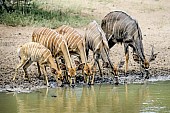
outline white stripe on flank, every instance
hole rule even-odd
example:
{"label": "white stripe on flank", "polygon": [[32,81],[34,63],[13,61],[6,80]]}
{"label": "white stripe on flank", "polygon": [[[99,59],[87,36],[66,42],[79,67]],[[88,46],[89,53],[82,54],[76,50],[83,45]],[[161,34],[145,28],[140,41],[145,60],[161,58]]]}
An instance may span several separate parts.
{"label": "white stripe on flank", "polygon": [[35,61],[36,57],[37,46],[34,44],[33,46],[33,50],[34,50],[32,55]]}
{"label": "white stripe on flank", "polygon": [[121,11],[117,16],[116,19],[115,24],[114,22],[112,34],[115,34],[115,32],[117,28],[115,26],[117,22],[117,20],[120,15],[121,13],[122,15]]}
{"label": "white stripe on flank", "polygon": [[28,50],[29,53],[31,57],[32,60],[33,58],[33,56],[32,55],[34,50],[33,45],[27,45],[27,48],[31,50]]}
{"label": "white stripe on flank", "polygon": [[[72,48],[77,40],[81,40],[80,36],[78,35],[80,34],[75,34],[71,41],[69,42],[70,44],[71,49]],[[77,45],[77,44],[76,43],[76,45]]]}
{"label": "white stripe on flank", "polygon": [[96,34],[94,37],[96,38],[92,40],[95,40],[93,42],[95,43],[98,38],[100,38],[100,34]]}
{"label": "white stripe on flank", "polygon": [[50,50],[52,53],[53,56],[53,50],[54,52],[56,47],[55,43],[57,38],[55,37],[54,36],[51,40]]}
{"label": "white stripe on flank", "polygon": [[[50,50],[53,50],[53,54],[55,52],[55,49],[58,44],[59,38],[60,35],[56,31],[53,30],[54,33],[56,34],[51,38],[51,40],[54,38],[54,41],[53,42],[51,41],[51,47]],[[52,46],[54,46],[54,51]],[[53,45],[52,43],[54,43]],[[57,41],[56,40],[57,40]],[[56,43],[55,43],[56,42]],[[57,49],[58,49],[58,48]],[[58,51],[58,50],[57,50]]]}
{"label": "white stripe on flank", "polygon": [[93,30],[89,31],[94,34],[89,35],[91,36],[91,40],[94,40],[97,35],[99,35],[99,32],[97,30],[96,25],[94,29],[93,27]]}
{"label": "white stripe on flank", "polygon": [[133,21],[129,21],[125,26],[123,32],[124,33],[126,29],[126,27]]}
{"label": "white stripe on flank", "polygon": [[49,40],[51,40],[50,45],[50,49],[48,50],[53,50],[54,52],[53,47],[54,46],[55,46],[53,41],[55,40],[52,40],[56,37],[53,37]]}
{"label": "white stripe on flank", "polygon": [[[80,41],[81,40],[82,40],[84,39],[79,36],[80,37],[76,38],[70,47],[71,49],[79,38]],[[78,44],[79,43],[75,44],[78,45]]]}
{"label": "white stripe on flank", "polygon": [[[77,34],[72,37],[70,37],[71,39],[69,42],[67,42],[68,45],[67,46],[68,46],[68,48],[70,47],[70,48],[73,46],[73,44],[77,40],[77,37],[76,36],[77,36]],[[76,39],[75,38],[76,38]],[[74,40],[75,39],[75,40]],[[73,42],[74,41],[74,42]],[[73,43],[72,43],[73,42]]]}
{"label": "white stripe on flank", "polygon": [[47,27],[46,30],[44,34],[44,38],[43,36],[44,40],[42,41],[43,45],[46,45],[46,38],[49,36],[50,32],[50,31]]}
{"label": "white stripe on flank", "polygon": [[39,41],[41,44],[46,45],[43,43],[45,39],[45,35],[41,34],[40,35],[41,39]]}
{"label": "white stripe on flank", "polygon": [[62,43],[63,41],[64,43],[63,39],[58,45],[58,47],[57,52],[59,50]]}
{"label": "white stripe on flank", "polygon": [[121,21],[119,26],[118,29],[118,38],[120,34],[119,32],[122,26],[123,22],[127,19],[129,18],[127,17]]}
{"label": "white stripe on flank", "polygon": [[112,23],[114,22],[109,20],[113,20],[114,17],[113,16],[109,16],[106,22],[106,27],[107,31],[112,31],[113,30],[113,26],[111,25],[115,25]]}
{"label": "white stripe on flank", "polygon": [[67,39],[67,44],[70,45],[71,45],[71,41],[72,42],[75,37],[76,39],[77,34],[74,33],[71,37],[69,37],[68,41]]}
{"label": "white stripe on flank", "polygon": [[60,40],[60,38],[55,38],[58,39],[56,43],[57,46]]}
{"label": "white stripe on flank", "polygon": [[71,35],[75,32],[73,31],[68,35],[67,36],[67,41],[68,43],[71,38]]}
{"label": "white stripe on flank", "polygon": [[37,34],[39,34],[45,29],[41,28],[40,29],[36,29],[34,33]]}
{"label": "white stripe on flank", "polygon": [[35,55],[36,53],[36,58],[40,58],[42,53],[39,48],[38,50],[37,48]]}
{"label": "white stripe on flank", "polygon": [[[88,36],[91,36],[93,32],[92,31],[96,29],[94,29],[95,25],[92,24],[90,27],[91,27],[89,30]],[[92,27],[92,25],[93,25],[93,26]]]}
{"label": "white stripe on flank", "polygon": [[130,25],[132,26],[128,27],[128,30],[127,31],[129,35],[133,30],[134,26]]}
{"label": "white stripe on flank", "polygon": [[101,43],[103,41],[101,40],[97,45],[94,51],[95,53]]}
{"label": "white stripe on flank", "polygon": [[40,58],[45,50],[43,49],[47,49],[41,44],[37,45],[41,47],[42,48],[37,49],[37,53],[36,58]]}
{"label": "white stripe on flank", "polygon": [[[43,52],[42,53],[42,49],[37,49],[36,52],[36,58],[40,58],[41,57]],[[41,46],[42,46],[42,45],[41,44]]]}
{"label": "white stripe on flank", "polygon": [[[45,61],[44,59],[45,63],[51,54],[49,54],[45,59]],[[48,50],[47,50],[44,55],[48,53]]]}
{"label": "white stripe on flank", "polygon": [[82,39],[78,41],[77,46],[82,40],[84,39]]}
{"label": "white stripe on flank", "polygon": [[43,31],[40,29],[39,30],[35,30],[34,35],[37,37],[33,40],[36,42],[40,42],[41,36],[39,32]]}
{"label": "white stripe on flank", "polygon": [[50,49],[52,48],[49,48],[48,44],[49,44],[50,37],[47,37],[46,43],[46,47]]}
{"label": "white stripe on flank", "polygon": [[[42,28],[42,29],[39,34],[44,34],[47,28]],[[42,31],[44,32],[41,32]]]}
{"label": "white stripe on flank", "polygon": [[[61,28],[64,30],[61,30],[63,35],[68,32],[70,28],[68,26],[64,26],[64,28]],[[62,27],[63,27],[63,26],[62,25]],[[65,29],[66,29],[66,30],[65,31]]]}
{"label": "white stripe on flank", "polygon": [[34,44],[33,47],[34,45],[33,50],[34,48],[33,55],[35,61],[36,57],[37,45]]}
{"label": "white stripe on flank", "polygon": [[34,46],[32,45],[27,45],[28,49],[31,49],[29,50],[28,51],[31,57],[32,61],[34,61],[34,55],[33,57],[34,51]]}
{"label": "white stripe on flank", "polygon": [[56,52],[57,53],[59,49],[58,42],[58,41],[61,39],[57,37],[57,39],[56,37],[54,43],[53,41],[54,45],[53,44],[54,48],[53,50],[51,47],[51,50],[53,53],[54,56]]}
{"label": "white stripe on flank", "polygon": [[[47,30],[49,31],[47,35],[46,34],[46,39],[44,43],[45,43],[46,47],[48,47],[48,42],[49,38],[51,38],[53,33],[52,30]],[[49,49],[50,49],[50,48],[49,47]]]}
{"label": "white stripe on flank", "polygon": [[132,36],[134,36],[134,35],[138,30],[136,28],[136,30],[133,34]]}
{"label": "white stripe on flank", "polygon": [[102,30],[100,29],[98,25],[96,25],[97,28],[100,33],[102,34]]}
{"label": "white stripe on flank", "polygon": [[[39,30],[40,32],[36,35],[39,35],[39,42],[43,42],[42,41],[44,38],[44,32],[47,30],[44,28],[43,27],[41,31],[41,29]],[[43,39],[42,40],[42,38],[43,38]]]}

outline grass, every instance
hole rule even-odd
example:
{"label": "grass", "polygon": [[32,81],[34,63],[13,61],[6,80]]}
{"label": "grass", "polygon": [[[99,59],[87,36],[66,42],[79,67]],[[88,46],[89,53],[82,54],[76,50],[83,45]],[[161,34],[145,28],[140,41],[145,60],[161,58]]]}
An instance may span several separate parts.
{"label": "grass", "polygon": [[23,7],[15,7],[15,11],[10,13],[5,12],[4,9],[0,15],[0,24],[4,24],[12,26],[43,26],[53,28],[61,25],[66,24],[70,25],[74,27],[78,27],[86,25],[92,20],[92,16],[88,15],[85,16],[81,15],[81,8],[73,6],[71,7],[64,7],[63,4],[59,4],[59,5],[55,7],[53,6],[49,6],[46,2],[45,4],[37,1],[36,2],[32,2],[29,7],[23,9]]}

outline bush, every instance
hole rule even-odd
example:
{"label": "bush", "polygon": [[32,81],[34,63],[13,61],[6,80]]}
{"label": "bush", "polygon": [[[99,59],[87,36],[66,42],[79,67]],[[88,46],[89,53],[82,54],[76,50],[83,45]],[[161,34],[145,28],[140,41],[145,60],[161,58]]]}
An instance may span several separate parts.
{"label": "bush", "polygon": [[67,9],[49,10],[45,10],[42,8],[40,8],[40,5],[36,5],[38,4],[34,2],[26,6],[22,5],[15,7],[17,6],[13,6],[14,11],[10,13],[4,10],[3,9],[0,18],[0,23],[12,26],[19,26],[17,25],[26,26],[44,26],[53,28],[57,26],[59,26],[63,24],[68,24],[75,27],[81,26],[85,25],[90,22],[91,18],[90,16],[81,16],[81,14],[77,12],[79,11],[73,12],[75,11],[71,9]]}

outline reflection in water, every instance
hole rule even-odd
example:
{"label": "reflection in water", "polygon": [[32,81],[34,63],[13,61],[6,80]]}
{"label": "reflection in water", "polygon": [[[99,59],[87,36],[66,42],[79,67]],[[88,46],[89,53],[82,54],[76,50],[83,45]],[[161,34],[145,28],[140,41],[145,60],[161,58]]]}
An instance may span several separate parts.
{"label": "reflection in water", "polygon": [[[116,113],[120,112],[121,113],[127,113],[150,112],[161,112],[165,111],[170,112],[170,98],[167,98],[170,92],[169,90],[163,88],[164,84],[158,85],[160,84],[152,84],[146,85],[122,85],[118,86],[106,85],[95,85],[90,87],[86,86],[73,88],[59,88],[61,87],[54,89],[45,89],[35,92],[28,94],[16,94],[15,96],[3,94],[2,93],[0,97],[0,105],[9,106],[13,111],[7,113],[13,113],[17,111],[17,113],[71,113],[75,112],[80,113]],[[0,110],[0,112],[4,113],[8,111],[6,106],[6,108]],[[1,98],[3,96],[7,97],[5,98]],[[2,104],[2,100],[5,99],[3,103]],[[13,107],[10,107],[11,103]]]}

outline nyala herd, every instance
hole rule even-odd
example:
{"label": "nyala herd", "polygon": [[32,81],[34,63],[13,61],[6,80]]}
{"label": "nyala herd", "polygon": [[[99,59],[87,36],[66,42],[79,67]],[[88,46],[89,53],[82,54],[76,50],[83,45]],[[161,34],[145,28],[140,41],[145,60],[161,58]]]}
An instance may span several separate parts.
{"label": "nyala herd", "polygon": [[[124,60],[114,64],[113,63],[110,58],[109,51],[115,44],[120,43],[124,44],[125,55],[125,76],[128,70],[129,50],[129,46],[132,47],[133,53],[133,59],[139,64],[146,76],[144,77],[148,78],[149,74],[149,70],[150,62],[155,60],[157,54],[154,54],[153,46],[152,49],[150,59],[146,59],[144,52],[142,40],[142,35],[141,30],[136,20],[132,18],[124,12],[120,11],[114,11],[109,13],[103,18],[101,22],[101,26],[94,20],[85,27],[85,33],[83,37],[77,30],[72,27],[67,25],[63,25],[55,29],[45,28],[40,28],[33,31],[32,36],[32,42],[25,43],[18,48],[18,55],[20,59],[20,63],[17,67],[13,79],[14,81],[16,76],[19,68],[23,67],[24,73],[24,78],[29,76],[27,74],[27,69],[33,62],[37,62],[39,76],[41,76],[41,72],[43,73],[47,86],[49,86],[47,74],[46,70],[46,66],[49,66],[51,69],[51,71],[57,82],[67,80],[70,86],[74,86],[76,82],[76,70],[82,70],[82,74],[84,78],[84,83],[91,85],[94,84],[94,77],[96,73],[97,64],[98,66],[101,77],[103,74],[100,63],[99,64],[99,59],[102,59],[103,63],[103,67],[110,68],[111,72],[113,75],[116,81],[115,83],[118,84],[118,76],[119,76],[118,72],[119,68],[123,66]],[[89,50],[91,50],[93,54],[93,61],[91,62],[88,61],[89,54]],[[76,60],[72,62],[71,55],[77,56],[79,60]],[[62,73],[64,70],[65,74]],[[58,62],[61,60],[61,63]]]}

